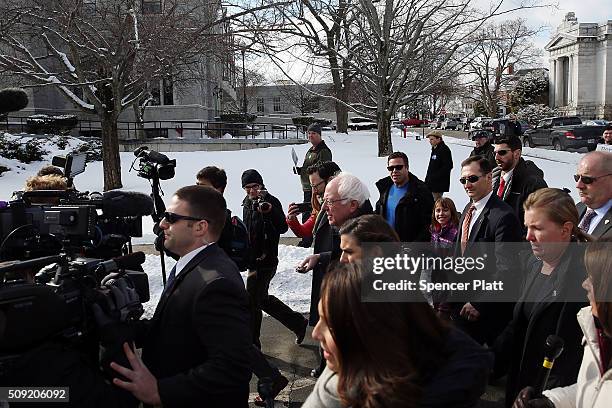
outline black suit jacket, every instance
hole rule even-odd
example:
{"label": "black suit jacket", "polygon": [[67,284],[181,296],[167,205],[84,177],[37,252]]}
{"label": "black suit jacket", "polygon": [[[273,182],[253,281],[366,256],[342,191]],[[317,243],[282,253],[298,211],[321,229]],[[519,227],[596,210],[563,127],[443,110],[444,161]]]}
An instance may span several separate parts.
{"label": "black suit jacket", "polygon": [[[496,196],[492,194],[470,232],[465,252],[461,255],[461,241],[463,221],[472,202],[468,203],[461,216],[455,249],[455,256],[472,257],[478,257],[483,255],[481,251],[484,245],[494,245],[494,256],[487,255],[485,271],[494,273],[485,277],[476,276],[475,278],[485,278],[489,280],[501,280],[522,279],[522,273],[516,267],[516,243],[521,242],[521,233],[518,220],[511,207]],[[486,340],[490,343],[503,329],[512,316],[513,304],[494,302],[487,298],[492,293],[474,293],[474,299],[469,302],[481,313],[479,321],[468,323],[479,332],[486,334],[487,339],[476,338],[481,341]],[[518,299],[518,290],[514,297]],[[507,244],[514,243],[514,247]]]}
{"label": "black suit jacket", "polygon": [[249,356],[251,346],[250,318],[247,294],[241,277],[236,266],[216,243],[204,249],[193,258],[178,275],[172,288],[162,295],[147,332],[143,345],[143,361],[158,380],[159,393],[164,407],[248,407],[249,382],[251,374]]}
{"label": "black suit jacket", "polygon": [[[612,238],[612,207],[606,214],[599,222],[593,231],[592,236],[598,239],[603,237],[604,238]],[[582,219],[587,209],[587,207],[584,203],[580,202],[576,204],[576,206],[579,214],[579,218]]]}

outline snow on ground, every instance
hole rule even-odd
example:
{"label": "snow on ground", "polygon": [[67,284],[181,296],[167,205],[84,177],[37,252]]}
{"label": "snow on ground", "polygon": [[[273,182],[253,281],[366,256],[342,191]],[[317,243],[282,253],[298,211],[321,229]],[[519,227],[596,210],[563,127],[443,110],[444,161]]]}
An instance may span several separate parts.
{"label": "snow on ground", "polygon": [[[241,204],[244,196],[240,181],[241,173],[248,168],[256,168],[262,175],[268,191],[279,199],[286,209],[289,202],[302,202],[302,193],[298,176],[292,173],[291,146],[224,152],[214,151],[166,153],[170,158],[177,159],[176,175],[172,180],[162,181],[162,188],[165,193],[164,200],[168,202],[173,192],[182,186],[194,183],[197,171],[208,164],[223,167],[228,175],[228,185],[225,195],[229,208],[237,215],[242,216]],[[334,159],[343,170],[353,173],[367,184],[370,189],[372,204],[379,198],[374,183],[380,178],[388,176],[386,169],[386,158],[377,158],[377,134],[371,131],[358,131],[347,134],[325,132],[324,138],[332,151]],[[281,245],[279,249],[280,262],[277,275],[272,281],[270,292],[301,312],[308,311],[311,276],[297,274],[293,269],[312,250]],[[525,148],[524,156],[533,161],[544,171],[546,181],[550,187],[567,187],[576,201],[578,200],[572,177],[582,153],[564,152]],[[420,178],[424,178],[428,166],[431,148],[427,139],[416,140],[416,133],[409,132],[408,138],[401,138],[401,131],[393,129],[393,149],[405,152],[410,159],[410,170]],[[471,141],[447,137],[445,139],[453,154],[454,167],[451,174],[451,190],[447,195],[454,200],[458,209],[462,210],[469,200],[459,182],[461,161],[468,156],[473,147]],[[0,163],[15,170],[0,175],[0,185],[4,194],[0,199],[8,200],[12,191],[20,190],[28,177],[36,173],[46,162],[25,164],[0,158]],[[150,194],[151,190],[148,181],[138,177],[134,171],[127,172],[134,158],[133,153],[121,153],[122,177],[124,189]],[[101,191],[103,187],[102,162],[89,163],[85,173],[76,177],[75,184],[79,190]],[[148,255],[145,267],[150,277],[152,299],[147,305],[147,313],[152,313],[161,292],[161,269],[159,257]],[[135,239],[134,243],[153,243],[152,220],[148,218],[143,221],[144,237]],[[70,150],[70,146],[61,151],[49,142],[46,147],[50,152],[47,158],[49,163],[53,154],[60,154]],[[293,145],[299,157],[303,158],[310,144]],[[167,264],[167,272],[171,269],[174,261],[170,259]]]}
{"label": "snow on ground", "polygon": [[[279,263],[276,274],[270,285],[270,294],[275,295],[294,310],[304,313],[309,312],[311,281],[311,273],[302,274],[295,272],[295,267],[308,255],[312,254],[312,250],[295,246],[283,245],[279,245]],[[162,292],[163,286],[162,281],[160,256],[154,255],[146,255],[146,260],[143,266],[149,277],[150,301],[144,305],[145,311],[145,317],[151,317],[153,314]],[[165,257],[166,274],[167,275],[176,262],[171,258]],[[246,286],[246,273],[241,273]]]}

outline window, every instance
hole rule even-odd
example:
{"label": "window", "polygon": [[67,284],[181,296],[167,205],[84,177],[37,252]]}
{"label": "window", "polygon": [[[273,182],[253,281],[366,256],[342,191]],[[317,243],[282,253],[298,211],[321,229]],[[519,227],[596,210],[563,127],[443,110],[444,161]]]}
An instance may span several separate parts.
{"label": "window", "polygon": [[150,83],[150,91],[152,95],[152,99],[151,106],[174,105],[173,88],[173,82],[171,78],[166,78],[164,79],[157,80]]}
{"label": "window", "polygon": [[162,80],[163,90],[163,104],[166,105],[174,105],[173,90],[173,82],[171,78],[166,78]]}
{"label": "window", "polygon": [[82,5],[82,11],[84,15],[88,15],[95,14],[96,10],[96,0],[83,0]]}
{"label": "window", "polygon": [[265,109],[264,108],[264,99],[262,98],[257,98],[257,112],[260,113],[264,113]]}
{"label": "window", "polygon": [[162,0],[142,0],[142,13],[145,14],[161,14],[162,12]]}
{"label": "window", "polygon": [[281,110],[281,98],[279,97],[274,97],[273,100],[273,111],[276,112],[280,112]]}

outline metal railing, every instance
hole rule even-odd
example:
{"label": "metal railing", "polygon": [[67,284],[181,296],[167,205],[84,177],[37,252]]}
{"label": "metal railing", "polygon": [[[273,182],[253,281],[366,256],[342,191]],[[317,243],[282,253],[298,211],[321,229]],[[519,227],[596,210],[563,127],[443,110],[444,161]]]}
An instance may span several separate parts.
{"label": "metal railing", "polygon": [[[156,121],[145,121],[141,124],[133,121],[118,121],[118,130],[120,139],[125,140],[164,138],[202,139],[206,138],[219,139],[225,138],[242,139],[307,139],[305,131],[299,126],[287,124],[269,123],[237,123],[210,121],[170,120],[158,120]],[[17,133],[27,133],[30,128],[26,117],[7,117],[0,121],[0,130]],[[88,137],[101,137],[102,133],[101,121],[91,120],[79,120],[76,127],[78,135]]]}

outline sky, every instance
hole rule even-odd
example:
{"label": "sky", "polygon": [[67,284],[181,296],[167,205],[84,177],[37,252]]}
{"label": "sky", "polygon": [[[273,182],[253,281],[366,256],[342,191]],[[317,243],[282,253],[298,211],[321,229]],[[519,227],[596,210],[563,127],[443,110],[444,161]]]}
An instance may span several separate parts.
{"label": "sky", "polygon": [[[534,39],[535,45],[543,51],[542,66],[548,67],[548,58],[543,48],[548,42],[567,13],[574,12],[579,22],[602,23],[612,18],[612,0],[504,0],[505,9],[517,7],[521,3],[528,3],[538,2],[542,4],[551,4],[551,6],[519,11],[510,14],[504,15],[503,19],[525,18],[530,27],[541,27],[541,31]],[[310,82],[311,71],[307,70],[305,64],[286,55],[282,57],[285,61],[283,69],[288,72],[295,81],[302,82]],[[267,67],[262,71],[266,72],[268,80],[272,83],[283,77],[283,73],[277,68],[264,61],[257,59],[252,62],[252,68],[260,71],[262,66]],[[473,0],[475,6],[482,8],[488,8],[492,0]],[[319,74],[320,81],[324,81],[324,74]]]}

